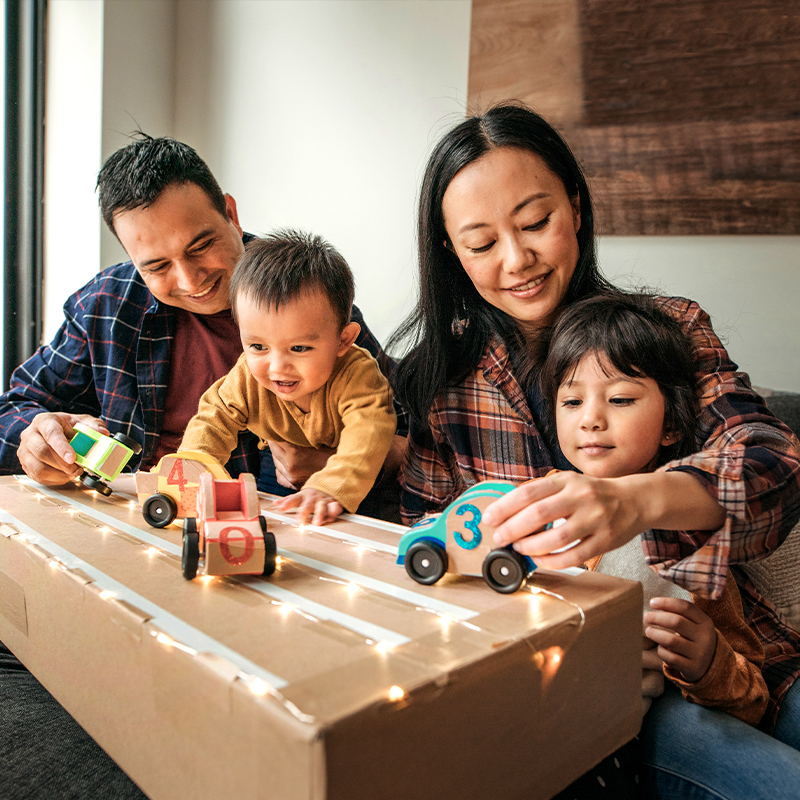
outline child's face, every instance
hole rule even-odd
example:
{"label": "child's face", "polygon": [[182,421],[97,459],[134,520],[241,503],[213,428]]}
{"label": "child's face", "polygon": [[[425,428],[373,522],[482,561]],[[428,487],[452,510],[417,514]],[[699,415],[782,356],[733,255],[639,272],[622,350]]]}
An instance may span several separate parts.
{"label": "child's face", "polygon": [[661,446],[673,443],[675,438],[664,431],[665,404],[663,396],[656,382],[649,378],[633,378],[617,372],[606,359],[602,356],[603,371],[596,355],[586,355],[579,363],[571,379],[561,385],[556,397],[556,421],[559,444],[566,458],[583,473],[595,477],[617,477],[647,471],[652,468]]}
{"label": "child's face", "polygon": [[339,323],[328,297],[320,289],[311,289],[277,308],[260,305],[247,296],[239,295],[235,301],[241,339],[248,367],[258,383],[285,400],[293,401],[304,411],[310,411],[310,395],[325,384],[331,375],[336,359],[348,350],[360,330],[358,324],[350,322],[340,332]]}

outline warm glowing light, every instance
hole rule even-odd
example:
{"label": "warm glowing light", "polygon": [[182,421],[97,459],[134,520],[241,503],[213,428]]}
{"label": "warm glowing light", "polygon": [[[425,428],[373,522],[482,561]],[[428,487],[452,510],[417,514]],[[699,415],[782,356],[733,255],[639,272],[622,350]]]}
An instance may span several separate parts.
{"label": "warm glowing light", "polygon": [[281,565],[283,562],[283,560],[281,556],[276,556],[275,562],[276,566],[276,567]]}
{"label": "warm glowing light", "polygon": [[558,664],[561,660],[561,654],[557,652],[552,655],[552,661],[554,664]]}
{"label": "warm glowing light", "polygon": [[115,593],[109,590],[104,590],[100,592],[99,597],[102,599],[109,599],[115,597]]}
{"label": "warm glowing light", "polygon": [[404,690],[400,687],[395,685],[391,687],[388,694],[389,700],[395,702],[400,700],[404,698],[405,694]]}
{"label": "warm glowing light", "polygon": [[381,653],[384,654],[390,651],[392,648],[391,644],[387,642],[380,642],[375,645],[376,650]]}
{"label": "warm glowing light", "polygon": [[204,575],[200,577],[202,578],[201,579],[204,584],[208,584],[212,582],[214,580],[214,576],[208,575]]}
{"label": "warm glowing light", "polygon": [[262,680],[258,678],[253,678],[249,683],[249,688],[252,693],[259,696],[263,696],[267,694],[269,690],[268,684]]}
{"label": "warm glowing light", "polygon": [[130,501],[129,504],[129,508],[133,509],[136,508],[136,504],[134,501]]}
{"label": "warm glowing light", "polygon": [[448,615],[444,614],[440,614],[440,620],[445,626],[455,622],[454,618]]}
{"label": "warm glowing light", "polygon": [[356,591],[360,588],[359,587],[356,583],[351,581],[347,585],[348,590],[352,592]]}
{"label": "warm glowing light", "polygon": [[101,530],[103,533],[110,533],[112,532],[110,528],[107,526],[103,526],[102,525]]}
{"label": "warm glowing light", "polygon": [[172,646],[174,643],[170,637],[163,633],[159,633],[157,636],[157,641],[168,646]]}
{"label": "warm glowing light", "polygon": [[281,606],[280,610],[282,614],[284,617],[288,615],[293,609],[291,605],[287,603],[283,603]]}
{"label": "warm glowing light", "polygon": [[157,554],[160,552],[158,548],[154,547],[150,547],[146,551],[149,556],[152,556]]}

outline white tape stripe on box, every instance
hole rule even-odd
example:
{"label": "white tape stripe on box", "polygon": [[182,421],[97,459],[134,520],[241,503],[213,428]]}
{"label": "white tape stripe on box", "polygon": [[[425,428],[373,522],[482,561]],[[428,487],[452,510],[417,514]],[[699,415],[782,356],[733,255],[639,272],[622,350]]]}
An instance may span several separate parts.
{"label": "white tape stripe on box", "polygon": [[[429,610],[448,615],[460,620],[468,620],[476,616],[477,612],[464,607],[438,600],[424,593],[398,587],[380,580],[370,578],[282,549],[281,555],[331,576],[335,577]],[[128,534],[162,550],[181,556],[181,548],[153,535],[118,520],[72,498],[48,489],[25,477],[19,477],[20,482],[54,499],[88,515],[102,523]],[[296,600],[288,601],[302,609],[304,600],[301,596],[295,594]],[[376,543],[364,539],[357,542],[374,549]],[[408,640],[400,634],[393,634],[391,641],[399,643],[398,637]],[[260,591],[259,584],[248,583],[248,587]],[[308,613],[318,616],[317,612],[309,610]],[[372,634],[368,634],[369,638],[375,638]],[[392,554],[396,554],[395,547]]]}
{"label": "white tape stripe on box", "polygon": [[123,600],[147,614],[159,629],[180,643],[198,652],[208,652],[228,660],[248,675],[259,678],[278,691],[288,685],[287,681],[253,662],[170,613],[48,539],[15,517],[0,509],[0,521],[14,525],[31,544],[35,544],[70,569],[79,569],[92,578],[99,589],[112,592],[116,599]]}
{"label": "white tape stripe on box", "polygon": [[[369,639],[397,646],[411,641],[410,637],[328,607],[283,588],[272,585],[266,582],[248,582],[247,587],[281,602],[287,603],[314,617],[335,622]],[[165,552],[180,556],[182,548],[167,541],[118,520],[90,506],[85,505],[74,499],[48,489],[26,478],[20,478],[20,482],[74,509],[86,514],[99,522],[125,533]],[[353,574],[353,580],[361,577]],[[292,555],[287,553],[287,557],[292,558]]]}

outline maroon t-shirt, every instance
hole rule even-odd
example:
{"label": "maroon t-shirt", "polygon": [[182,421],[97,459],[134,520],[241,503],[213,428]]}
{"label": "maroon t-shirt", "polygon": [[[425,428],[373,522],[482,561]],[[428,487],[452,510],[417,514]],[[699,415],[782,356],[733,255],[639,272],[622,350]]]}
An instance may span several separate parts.
{"label": "maroon t-shirt", "polygon": [[166,454],[177,452],[188,422],[197,411],[200,397],[211,384],[229,372],[243,351],[238,329],[229,309],[212,315],[194,314],[182,309],[176,309],[176,324],[171,349],[171,358],[164,421],[155,456],[152,463],[144,466],[148,468]]}

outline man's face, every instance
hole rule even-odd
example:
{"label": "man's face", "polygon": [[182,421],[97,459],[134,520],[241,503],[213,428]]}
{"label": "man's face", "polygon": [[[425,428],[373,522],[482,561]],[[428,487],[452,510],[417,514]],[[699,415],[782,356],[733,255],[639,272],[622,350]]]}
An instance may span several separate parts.
{"label": "man's face", "polygon": [[117,236],[151,292],[160,302],[200,314],[212,314],[230,307],[228,289],[230,277],[237,261],[243,252],[242,234],[234,199],[226,194],[226,216],[221,215],[205,192],[195,183],[169,185],[151,206],[122,211],[114,215],[114,225]]}

